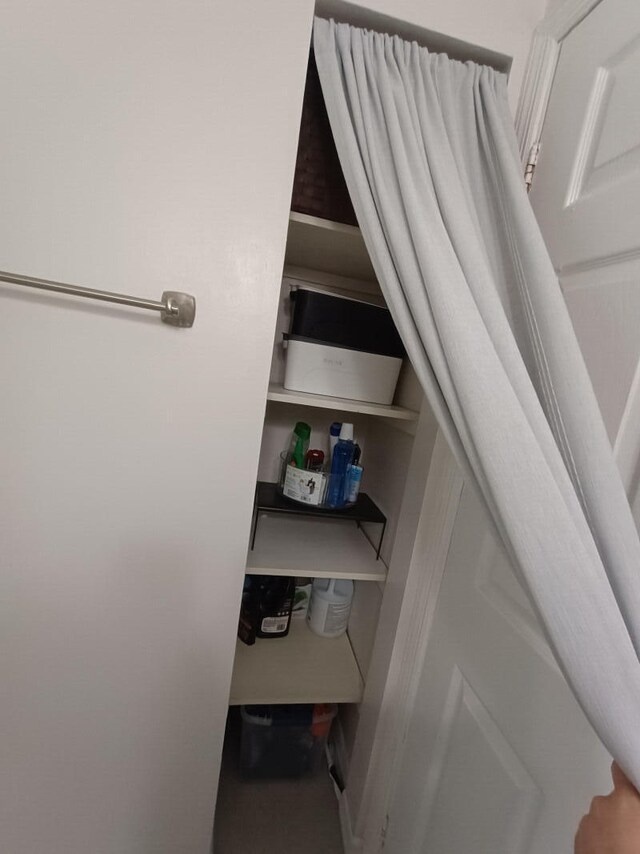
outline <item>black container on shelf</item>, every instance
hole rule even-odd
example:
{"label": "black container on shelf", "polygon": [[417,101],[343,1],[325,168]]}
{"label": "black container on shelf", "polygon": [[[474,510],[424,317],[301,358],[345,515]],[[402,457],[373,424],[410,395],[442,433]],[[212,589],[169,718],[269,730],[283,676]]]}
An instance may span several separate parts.
{"label": "black container on shelf", "polygon": [[245,580],[238,630],[238,637],[248,645],[254,645],[256,638],[279,638],[288,636],[295,593],[295,578],[291,577],[248,575]]}
{"label": "black container on shelf", "polygon": [[356,299],[329,294],[318,290],[299,287],[291,291],[293,306],[290,334],[336,346],[403,359],[405,351],[388,309]]}

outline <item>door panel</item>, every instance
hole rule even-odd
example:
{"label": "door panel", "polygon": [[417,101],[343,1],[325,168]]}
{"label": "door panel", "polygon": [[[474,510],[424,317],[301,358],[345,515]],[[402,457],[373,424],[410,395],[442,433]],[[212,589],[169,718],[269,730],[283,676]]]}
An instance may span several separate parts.
{"label": "door panel", "polygon": [[640,5],[633,0],[603,0],[564,41],[544,127],[541,156],[534,180],[531,198],[554,263],[561,274],[597,268],[627,260],[638,251],[640,212],[640,116],[637,81],[640,76]]}
{"label": "door panel", "polygon": [[555,670],[559,670],[556,661],[544,637],[538,620],[532,608],[528,597],[523,588],[517,580],[503,549],[490,533],[486,531],[478,551],[476,585],[478,591],[495,610],[525,641],[533,649]]}
{"label": "door panel", "polygon": [[628,262],[589,269],[560,277],[565,298],[612,445],[616,442],[640,356],[640,336],[637,331],[640,318],[640,304],[639,269],[637,263]]}
{"label": "door panel", "polygon": [[0,5],[0,269],[158,299],[164,289],[194,292],[198,306],[193,329],[171,329],[150,313],[0,284],[0,691],[0,850],[5,854],[198,854],[209,853],[219,764],[225,721],[282,263],[313,3],[225,4],[207,0],[110,2],[102,0],[4,0]]}
{"label": "door panel", "polygon": [[632,0],[605,0],[574,30],[564,43],[545,122],[539,165],[530,197],[554,262],[607,429],[634,511],[636,522],[640,523],[637,509],[638,427],[640,423],[639,374],[640,361],[640,97],[637,82],[640,77],[640,5]]}
{"label": "door panel", "polygon": [[396,854],[515,854],[570,853],[575,829],[595,790],[606,791],[610,758],[593,733],[557,667],[537,621],[500,545],[494,539],[481,505],[472,489],[465,486],[455,526],[436,614],[422,670],[414,710],[405,744],[401,781],[392,806],[384,850]]}
{"label": "door panel", "polygon": [[[541,792],[486,709],[476,692],[458,668],[453,667],[443,714],[438,726],[429,784],[425,789],[421,811],[425,827],[415,829],[424,851],[507,851],[518,854],[527,850],[530,832],[540,807]],[[465,805],[465,820],[460,822],[457,806],[460,798]],[[493,794],[489,802],[482,794],[488,789]]]}

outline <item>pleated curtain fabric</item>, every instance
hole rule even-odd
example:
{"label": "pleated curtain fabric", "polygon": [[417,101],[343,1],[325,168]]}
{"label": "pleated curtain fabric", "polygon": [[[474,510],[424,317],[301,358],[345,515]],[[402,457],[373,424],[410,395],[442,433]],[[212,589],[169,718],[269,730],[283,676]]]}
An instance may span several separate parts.
{"label": "pleated curtain fabric", "polygon": [[314,50],[334,138],[362,233],[385,297],[426,394],[458,460],[475,481],[509,555],[526,588],[572,689],[600,738],[636,785],[640,783],[640,542],[558,282],[526,194],[507,97],[505,76],[488,67],[454,61],[402,39],[317,18],[314,29]]}

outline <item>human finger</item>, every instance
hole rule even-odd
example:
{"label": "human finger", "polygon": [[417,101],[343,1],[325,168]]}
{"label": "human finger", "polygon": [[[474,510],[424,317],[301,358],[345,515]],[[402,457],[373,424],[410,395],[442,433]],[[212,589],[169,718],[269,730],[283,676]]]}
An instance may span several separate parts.
{"label": "human finger", "polygon": [[618,764],[614,761],[611,767],[611,773],[614,789],[630,789],[637,793],[635,786],[631,782],[624,773]]}

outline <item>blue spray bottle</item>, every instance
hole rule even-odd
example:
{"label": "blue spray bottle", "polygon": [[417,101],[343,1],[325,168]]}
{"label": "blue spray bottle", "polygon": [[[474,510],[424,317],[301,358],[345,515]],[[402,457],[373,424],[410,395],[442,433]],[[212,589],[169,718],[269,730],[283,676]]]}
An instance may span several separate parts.
{"label": "blue spray bottle", "polygon": [[346,477],[352,462],[355,447],[353,440],[353,424],[343,422],[339,439],[333,451],[330,481],[327,498],[328,505],[333,508],[339,508],[344,506],[346,502],[345,495]]}

